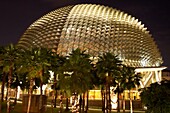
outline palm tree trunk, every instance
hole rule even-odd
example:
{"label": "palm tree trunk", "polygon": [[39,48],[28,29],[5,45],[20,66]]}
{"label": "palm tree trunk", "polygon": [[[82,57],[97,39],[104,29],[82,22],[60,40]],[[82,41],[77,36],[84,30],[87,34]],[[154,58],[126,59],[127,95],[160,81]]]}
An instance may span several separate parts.
{"label": "palm tree trunk", "polygon": [[16,86],[15,91],[15,96],[14,105],[18,104],[17,103],[17,96],[18,90],[18,86]]}
{"label": "palm tree trunk", "polygon": [[4,71],[3,74],[3,78],[2,82],[1,91],[0,98],[1,96],[0,105],[0,113],[2,112],[2,104],[4,96],[4,91],[5,81],[6,75]]}
{"label": "palm tree trunk", "polygon": [[61,93],[60,98],[60,113],[62,113],[63,109],[63,105],[62,101],[63,97]]}
{"label": "palm tree trunk", "polygon": [[83,93],[83,97],[82,104],[82,110],[84,113],[85,103],[85,93]]}
{"label": "palm tree trunk", "polygon": [[68,107],[69,100],[67,96],[66,101],[66,107],[65,111],[69,111],[69,105]]}
{"label": "palm tree trunk", "polygon": [[43,106],[42,103],[43,98],[42,97],[43,90],[42,89],[43,84],[41,79],[40,84],[40,110],[41,110]]}
{"label": "palm tree trunk", "polygon": [[110,85],[108,85],[108,103],[109,113],[111,113],[111,102],[110,89]]}
{"label": "palm tree trunk", "polygon": [[86,102],[86,106],[85,113],[87,113],[88,109],[88,101],[89,95],[89,91],[87,91],[87,95]]}
{"label": "palm tree trunk", "polygon": [[104,91],[104,98],[103,96],[104,100],[104,103],[103,108],[104,106],[103,113],[105,113],[107,100],[106,99],[106,93]]}
{"label": "palm tree trunk", "polygon": [[0,113],[2,113],[2,101],[0,99]]}
{"label": "palm tree trunk", "polygon": [[52,94],[52,98],[51,105],[51,113],[55,112],[54,111],[54,101],[55,95],[54,97],[55,94],[53,90]]}
{"label": "palm tree trunk", "polygon": [[120,101],[119,96],[120,94],[119,89],[119,85],[118,83],[118,88],[117,101],[117,113],[120,113],[120,106],[119,99]]}
{"label": "palm tree trunk", "polygon": [[11,88],[12,76],[12,65],[10,68],[8,79],[8,91],[7,104],[7,113],[10,113],[10,99],[11,94],[11,90],[10,86]]}
{"label": "palm tree trunk", "polygon": [[40,94],[42,97],[43,92],[42,88],[43,84],[41,79],[40,84]]}
{"label": "palm tree trunk", "polygon": [[54,80],[53,87],[54,85],[53,91],[54,89],[54,95],[55,97],[53,103],[54,101],[54,108],[56,108],[57,95],[56,84],[57,84],[56,81],[56,74],[54,72]]}
{"label": "palm tree trunk", "polygon": [[[20,95],[20,92],[18,90],[18,86],[19,88],[18,84],[15,89],[15,95],[14,106],[17,104],[17,100],[18,92]],[[19,81],[18,78],[18,76],[16,76],[16,80]]]}
{"label": "palm tree trunk", "polygon": [[79,104],[79,113],[81,113],[82,101],[82,95],[80,93]]}
{"label": "palm tree trunk", "polygon": [[72,112],[74,112],[74,106],[75,108],[74,104],[75,106],[75,101],[76,95],[74,93],[72,96],[72,104],[71,102],[72,108]]}
{"label": "palm tree trunk", "polygon": [[109,81],[110,73],[108,73],[108,76],[106,78],[106,98],[107,104],[106,105],[107,109],[106,107],[107,111],[106,109],[107,113],[108,113],[109,110],[109,113],[111,113],[111,103],[110,90],[110,82]]}
{"label": "palm tree trunk", "polygon": [[125,94],[123,92],[123,113],[125,113],[125,108],[126,110],[125,105]]}
{"label": "palm tree trunk", "polygon": [[106,93],[105,98],[106,104],[105,109],[106,113],[108,113],[108,105],[109,107],[108,100],[108,86],[106,82]]}
{"label": "palm tree trunk", "polygon": [[6,74],[7,73],[3,72],[3,77],[1,89],[1,100],[3,103],[4,99],[3,101],[4,96],[4,92],[5,82]]}
{"label": "palm tree trunk", "polygon": [[30,112],[31,104],[32,92],[34,83],[32,82],[34,82],[33,78],[31,78],[30,83],[29,93],[29,97],[28,100],[29,98],[28,102],[27,113],[29,113]]}
{"label": "palm tree trunk", "polygon": [[[8,98],[8,88],[7,89],[5,98],[6,102]],[[7,85],[8,86],[8,82]]]}
{"label": "palm tree trunk", "polygon": [[40,110],[41,110],[43,106],[43,101],[42,103],[43,99],[43,95],[42,97],[43,91],[42,87],[43,85],[43,79],[44,73],[44,69],[43,67],[41,71],[42,77],[41,75],[42,78],[40,80]]}
{"label": "palm tree trunk", "polygon": [[54,93],[54,108],[56,108],[57,98],[57,90],[55,90]]}
{"label": "palm tree trunk", "polygon": [[104,113],[105,109],[105,95],[102,87],[101,91],[102,103],[102,109],[103,113]]}
{"label": "palm tree trunk", "polygon": [[130,96],[130,91],[129,89],[129,93],[130,105],[130,113],[133,113],[133,109],[132,106],[133,108],[132,101],[132,100]]}

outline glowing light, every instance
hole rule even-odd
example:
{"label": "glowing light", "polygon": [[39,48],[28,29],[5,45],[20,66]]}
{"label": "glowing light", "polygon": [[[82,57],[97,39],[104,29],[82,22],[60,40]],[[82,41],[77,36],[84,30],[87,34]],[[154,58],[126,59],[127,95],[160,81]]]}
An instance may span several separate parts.
{"label": "glowing light", "polygon": [[[158,49],[152,37],[152,36],[144,25],[144,24],[134,17],[122,11],[101,5],[89,4],[79,4],[77,5],[68,6],[61,8],[57,9],[47,14],[36,21],[27,29],[19,41],[18,46],[25,48],[33,46],[40,46],[54,48],[58,54],[64,55],[68,55],[72,50],[79,48],[82,50],[86,50],[88,54],[97,57],[103,53],[110,52],[114,54],[119,56],[120,58],[126,65],[136,67],[145,67],[160,66],[163,61]],[[56,37],[58,38],[51,38]]]}

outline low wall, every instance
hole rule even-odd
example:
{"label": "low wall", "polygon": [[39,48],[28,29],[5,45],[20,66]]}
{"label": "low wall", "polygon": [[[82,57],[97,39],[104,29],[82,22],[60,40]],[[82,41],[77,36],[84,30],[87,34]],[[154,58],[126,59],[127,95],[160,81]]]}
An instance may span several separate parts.
{"label": "low wall", "polygon": [[[42,96],[42,106],[39,104],[41,103],[40,100],[40,95],[32,95],[31,101],[30,112],[31,113],[41,113],[45,112],[47,103],[47,96],[43,95]],[[28,106],[28,102],[29,96],[27,95],[23,95],[22,100],[22,104],[23,112],[26,113]]]}

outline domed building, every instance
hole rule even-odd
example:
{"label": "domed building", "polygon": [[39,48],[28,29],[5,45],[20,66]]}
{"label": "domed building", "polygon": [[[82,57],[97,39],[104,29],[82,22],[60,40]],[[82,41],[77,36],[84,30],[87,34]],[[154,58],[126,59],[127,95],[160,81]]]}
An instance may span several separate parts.
{"label": "domed building", "polygon": [[39,19],[29,26],[18,42],[18,46],[23,48],[38,47],[42,47],[53,48],[58,54],[65,55],[69,54],[73,49],[79,48],[96,57],[102,55],[103,53],[110,52],[117,56],[122,60],[124,64],[129,66],[136,67],[136,72],[140,72],[145,75],[141,81],[141,87],[148,86],[151,82],[160,81],[161,79],[161,71],[166,67],[160,67],[163,61],[158,48],[152,36],[144,25],[134,17],[126,13],[116,9],[109,7],[101,5],[87,4],[79,4],[75,5],[63,7],[50,12]]}
{"label": "domed building", "polygon": [[152,36],[144,25],[136,19],[130,15],[121,11],[108,7],[99,5],[85,4],[81,4],[79,5],[69,6],[57,9],[47,14],[39,19],[31,25],[25,32],[21,38],[18,43],[19,46],[26,48],[33,46],[39,47],[39,46],[51,48],[55,49],[59,54],[65,55],[74,49],[79,48],[86,51],[90,54],[94,56],[98,56],[106,52],[110,52],[114,54],[119,56],[120,60],[122,60],[124,64],[135,67],[151,67],[160,66],[162,62],[162,58],[158,49],[152,37]]}

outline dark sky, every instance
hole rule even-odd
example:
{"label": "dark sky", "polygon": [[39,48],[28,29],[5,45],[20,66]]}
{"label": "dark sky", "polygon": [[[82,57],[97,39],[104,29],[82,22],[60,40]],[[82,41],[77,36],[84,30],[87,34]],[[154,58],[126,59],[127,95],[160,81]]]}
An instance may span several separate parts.
{"label": "dark sky", "polygon": [[169,0],[87,0],[34,0],[0,0],[0,45],[6,45],[10,43],[16,43],[24,32],[29,26],[33,22],[49,12],[58,8],[69,5],[83,3],[90,3],[99,4],[112,7],[118,9],[127,13],[140,20],[148,29],[152,35],[158,46],[162,55],[164,61],[163,66],[167,66],[170,70],[170,59],[169,61],[170,55],[170,5],[168,1]]}

